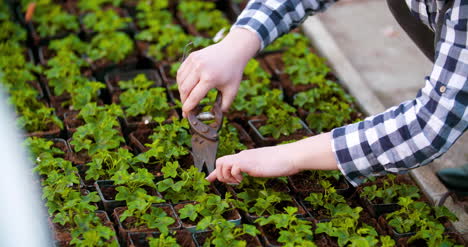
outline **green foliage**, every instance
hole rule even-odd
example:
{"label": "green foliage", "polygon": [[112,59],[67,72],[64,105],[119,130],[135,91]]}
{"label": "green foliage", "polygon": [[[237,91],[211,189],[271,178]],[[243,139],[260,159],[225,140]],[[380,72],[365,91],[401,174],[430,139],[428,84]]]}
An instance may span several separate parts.
{"label": "green foliage", "polygon": [[297,57],[298,54],[294,52],[292,53],[286,52],[283,56],[283,61],[285,65],[285,71],[294,85],[305,85],[319,83],[324,81],[326,76],[330,70],[326,64],[324,63],[323,59],[319,57],[313,53],[308,53],[303,57]]}
{"label": "green foliage", "polygon": [[[356,246],[375,246],[379,244],[378,234],[374,228],[364,223],[360,224],[359,221],[359,215],[362,210],[361,207],[352,208],[348,206],[335,212],[330,222],[322,222],[317,224],[316,234],[324,233],[332,237],[336,237],[339,246]],[[383,246],[395,246],[395,242],[387,236],[380,236],[380,244]]]}
{"label": "green foliage", "polygon": [[253,225],[243,224],[242,227],[237,227],[235,223],[226,220],[221,218],[216,218],[209,216],[203,219],[197,226],[197,229],[211,229],[212,231],[211,236],[205,240],[204,247],[213,246],[219,247],[228,246],[236,246],[243,247],[247,246],[246,240],[239,240],[240,237],[247,234],[251,236],[255,236],[261,233]]}
{"label": "green foliage", "polygon": [[183,208],[179,210],[179,215],[182,220],[187,218],[193,221],[197,221],[197,219],[208,217],[217,218],[223,218],[223,214],[234,209],[231,204],[233,200],[230,194],[226,192],[225,199],[221,198],[221,196],[213,194],[202,194],[195,198],[197,203],[193,204],[186,204]]}
{"label": "green foliage", "polygon": [[205,179],[206,175],[198,170],[196,167],[192,166],[188,169],[184,169],[180,168],[178,162],[177,161],[173,162],[169,162],[164,166],[162,171],[164,176],[164,180],[158,182],[157,187],[158,191],[162,193],[164,198],[168,200],[173,203],[177,203],[181,201],[185,201],[192,200],[206,193],[209,182]]}
{"label": "green foliage", "polygon": [[[27,33],[20,25],[16,23],[11,21],[6,20],[4,21],[0,21],[0,30],[2,30],[2,32],[0,32],[0,42],[10,41],[11,42],[23,42],[25,41],[27,37]],[[0,15],[1,17],[1,12]]]}
{"label": "green foliage", "polygon": [[282,214],[275,214],[270,216],[266,218],[260,218],[254,221],[262,226],[272,224],[279,233],[279,238],[276,240],[281,243],[285,246],[316,246],[313,241],[313,233],[311,227],[311,222],[297,218],[296,214],[298,209],[294,207],[286,207],[285,210],[286,213]]}
{"label": "green foliage", "polygon": [[89,103],[97,101],[101,89],[105,88],[105,84],[95,81],[84,80],[83,82],[78,85],[72,87],[70,94],[71,97],[70,102],[72,109],[76,110],[80,110],[84,107]]}
{"label": "green foliage", "polygon": [[119,147],[121,143],[125,142],[119,131],[119,123],[116,117],[122,117],[123,114],[121,108],[116,105],[111,105],[99,106],[95,103],[90,103],[83,107],[78,116],[85,121],[85,125],[78,127],[76,132],[74,133],[70,144],[74,146],[75,153],[87,149],[88,155],[92,156],[97,153],[104,150],[111,150]]}
{"label": "green foliage", "polygon": [[133,228],[144,225],[150,229],[157,229],[164,234],[168,234],[170,225],[175,224],[175,219],[167,215],[163,208],[154,206],[153,203],[160,203],[161,199],[157,197],[141,193],[141,191],[137,191],[135,197],[132,201],[127,202],[128,209],[120,216],[119,220],[123,222],[129,217],[133,217],[137,220],[128,227]]}
{"label": "green foliage", "polygon": [[233,202],[236,207],[250,213],[254,213],[258,216],[263,216],[266,214],[272,215],[280,212],[281,211],[275,207],[280,203],[285,202],[292,201],[291,196],[285,193],[274,191],[271,187],[266,186],[268,179],[264,178],[255,178],[246,176],[238,187],[243,191],[237,194],[237,196],[240,200]]}
{"label": "green foliage", "polygon": [[274,138],[277,139],[283,136],[288,136],[303,128],[298,117],[292,115],[295,111],[295,109],[288,105],[284,104],[284,107],[281,108],[271,107],[267,110],[267,120],[265,125],[263,125],[259,128],[259,132],[264,136],[270,135]]}
{"label": "green foliage", "polygon": [[10,104],[14,105],[17,112],[19,116],[17,119],[17,123],[20,128],[24,129],[29,132],[44,131],[50,130],[56,127],[63,128],[63,124],[61,120],[54,114],[54,109],[48,107],[42,102],[36,99],[38,95],[37,90],[30,88],[26,88],[22,90],[11,91],[9,100]]}
{"label": "green foliage", "polygon": [[226,19],[221,11],[217,10],[215,5],[213,2],[193,1],[184,1],[179,3],[177,7],[182,16],[189,24],[194,25],[197,30],[202,33],[206,33],[212,38],[217,32],[223,28],[229,27],[229,21]]}
{"label": "green foliage", "polygon": [[310,193],[310,195],[304,199],[307,202],[311,205],[314,210],[321,208],[325,208],[328,212],[328,216],[333,216],[338,211],[350,206],[346,205],[346,201],[343,196],[337,193],[335,188],[331,185],[329,181],[325,180],[318,181],[324,189],[324,193]]}
{"label": "green foliage", "polygon": [[173,19],[171,12],[168,10],[169,0],[149,0],[147,1],[140,1],[136,7],[137,11],[137,15],[136,15],[138,22],[139,26],[143,28],[148,27],[151,21],[153,26],[164,26],[168,24],[172,23]]}
{"label": "green foliage", "polygon": [[352,119],[352,114],[356,112],[351,106],[353,102],[353,98],[346,93],[337,83],[328,80],[317,84],[317,86],[307,91],[296,94],[294,98],[294,105],[300,107],[309,112],[308,116],[306,118],[309,127],[320,132],[338,127],[350,122]]}
{"label": "green foliage", "polygon": [[395,183],[395,175],[390,174],[384,179],[382,183],[382,187],[377,187],[377,185],[373,185],[364,187],[361,194],[360,192],[360,197],[366,198],[370,201],[374,201],[377,197],[378,198],[383,201],[384,204],[397,203],[398,197],[407,197],[416,199],[420,198],[419,190],[416,186],[400,183]]}
{"label": "green foliage", "polygon": [[89,167],[86,171],[86,180],[107,180],[109,179],[120,170],[127,170],[133,163],[133,154],[128,150],[123,148],[119,148],[115,151],[103,150],[98,152],[92,156],[92,162],[85,164]]}
{"label": "green foliage", "polygon": [[61,149],[54,147],[54,142],[50,140],[48,140],[44,138],[34,137],[29,137],[24,141],[23,145],[28,149],[31,154],[32,157],[31,157],[33,161],[42,161],[41,157],[47,155],[51,155],[47,157],[55,157],[62,156],[64,153]]}
{"label": "green foliage", "polygon": [[81,41],[77,35],[71,34],[66,37],[62,39],[52,40],[49,45],[48,48],[57,52],[61,50],[73,51],[77,54],[81,54],[85,53],[87,45],[85,42]]}
{"label": "green foliage", "polygon": [[309,41],[306,36],[302,34],[291,32],[280,37],[264,49],[266,51],[270,51],[285,50],[291,48],[299,47],[303,52],[308,50],[304,50],[304,47],[308,48]]}
{"label": "green foliage", "polygon": [[221,157],[227,155],[233,154],[242,150],[248,149],[245,145],[241,143],[239,139],[239,135],[236,128],[232,125],[226,122],[225,120],[225,122],[219,133],[219,145],[217,153],[217,157]]}
{"label": "green foliage", "polygon": [[55,96],[59,96],[65,93],[71,93],[75,90],[73,89],[88,80],[81,75],[81,68],[89,67],[89,64],[83,59],[79,57],[73,52],[65,49],[62,49],[57,52],[57,55],[49,60],[47,64],[49,68],[45,70],[44,74],[48,80],[48,85],[53,88],[53,92]]}
{"label": "green foliage", "polygon": [[149,246],[150,247],[163,247],[161,246],[168,247],[179,247],[180,245],[178,244],[176,239],[172,236],[164,234],[161,234],[156,238],[151,237],[147,238]]}
{"label": "green foliage", "polygon": [[122,0],[95,0],[91,1],[87,0],[79,0],[78,3],[78,7],[83,11],[98,11],[102,9],[102,8],[106,6],[110,6],[119,7],[122,2]]}
{"label": "green foliage", "polygon": [[148,28],[142,31],[136,35],[136,39],[149,42],[151,43],[148,49],[148,55],[149,55],[159,61],[165,61],[174,62],[181,58],[187,44],[192,43],[190,49],[198,49],[206,47],[212,43],[212,41],[208,39],[200,37],[194,37],[185,33],[181,27],[170,23],[162,25],[158,22],[151,21]]}
{"label": "green foliage", "polygon": [[83,19],[83,24],[87,29],[101,33],[110,33],[124,28],[131,22],[131,18],[125,17],[120,17],[118,13],[111,9],[107,10],[101,10],[92,12],[85,15]]}
{"label": "green foliage", "polygon": [[398,233],[417,232],[424,228],[428,227],[429,222],[433,222],[430,227],[435,227],[434,224],[442,224],[437,220],[443,217],[446,217],[454,221],[458,220],[457,217],[446,209],[437,208],[435,213],[429,205],[424,202],[416,201],[409,197],[399,197],[398,199],[399,201],[398,203],[402,208],[399,210],[388,214],[384,217],[388,220],[388,224],[394,228]]}
{"label": "green foliage", "polygon": [[249,116],[256,116],[261,115],[266,113],[269,108],[282,107],[287,104],[283,102],[283,98],[282,91],[277,89],[269,90],[254,96],[255,85],[253,86],[255,82],[247,80],[242,82],[238,92],[238,94],[233,103],[232,108],[237,111],[241,111],[245,112]]}
{"label": "green foliage", "polygon": [[51,4],[47,5],[41,5],[37,6],[34,15],[33,22],[37,23],[37,31],[42,38],[49,37],[60,34],[66,32],[79,32],[79,23],[77,17],[68,13],[62,9],[61,5]]}
{"label": "green foliage", "polygon": [[178,120],[174,118],[172,122],[173,123],[161,124],[154,129],[154,133],[149,137],[153,142],[145,145],[151,149],[137,156],[138,160],[144,163],[148,163],[152,159],[158,163],[163,163],[176,160],[184,155],[189,154],[189,148],[191,141],[191,136],[188,130],[189,126],[187,119]]}
{"label": "green foliage", "polygon": [[154,82],[148,80],[144,74],[140,74],[129,82],[119,82],[119,84],[122,89],[127,89],[120,96],[120,102],[125,110],[125,116],[135,117],[140,116],[150,119],[148,120],[153,121],[160,123],[167,119],[172,108],[168,102],[166,94],[166,89],[162,87],[155,87],[151,88]]}
{"label": "green foliage", "polygon": [[119,62],[123,60],[133,51],[134,47],[133,41],[131,39],[126,33],[115,31],[117,32],[105,33],[100,33],[93,37],[89,45],[87,54],[91,60],[91,61],[95,61],[101,59],[109,60],[113,62]]}

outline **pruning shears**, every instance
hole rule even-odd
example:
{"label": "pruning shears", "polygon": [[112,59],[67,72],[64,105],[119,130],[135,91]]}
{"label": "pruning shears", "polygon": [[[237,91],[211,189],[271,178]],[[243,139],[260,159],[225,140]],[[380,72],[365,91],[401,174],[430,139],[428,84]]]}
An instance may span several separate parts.
{"label": "pruning shears", "polygon": [[[206,166],[206,170],[209,174],[214,171],[217,151],[219,142],[219,135],[218,133],[222,125],[223,119],[223,114],[221,109],[222,95],[219,90],[216,99],[210,112],[200,112],[200,105],[188,113],[188,119],[191,129],[192,137],[191,141],[192,147],[192,154],[195,166],[202,172]],[[190,49],[194,42],[190,42],[185,46],[181,62],[183,62],[187,56]],[[202,121],[214,121],[208,125]]]}
{"label": "pruning shears", "polygon": [[[192,136],[191,142],[192,144],[192,153],[195,165],[200,171],[204,171],[204,165],[206,165],[206,171],[210,174],[215,168],[216,157],[219,141],[219,135],[218,133],[222,125],[223,119],[223,114],[221,109],[222,95],[218,90],[217,98],[210,112],[200,112],[200,107],[197,107],[188,113],[188,120],[191,128]],[[206,124],[202,121],[213,121],[209,124]]]}

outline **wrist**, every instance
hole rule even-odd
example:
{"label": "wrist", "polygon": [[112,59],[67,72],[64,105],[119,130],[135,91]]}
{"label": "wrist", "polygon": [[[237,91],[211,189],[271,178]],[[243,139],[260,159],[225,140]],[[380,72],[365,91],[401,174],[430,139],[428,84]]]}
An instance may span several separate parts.
{"label": "wrist", "polygon": [[239,59],[239,62],[241,62],[245,65],[249,60],[255,56],[260,49],[261,43],[259,37],[253,32],[243,28],[238,27],[232,29],[228,34],[221,42],[224,45]]}
{"label": "wrist", "polygon": [[297,169],[301,171],[306,170],[337,170],[338,168],[336,160],[332,150],[331,143],[331,138],[332,138],[330,133],[324,133],[319,135],[301,140],[291,144],[290,148],[293,159],[293,166]]}

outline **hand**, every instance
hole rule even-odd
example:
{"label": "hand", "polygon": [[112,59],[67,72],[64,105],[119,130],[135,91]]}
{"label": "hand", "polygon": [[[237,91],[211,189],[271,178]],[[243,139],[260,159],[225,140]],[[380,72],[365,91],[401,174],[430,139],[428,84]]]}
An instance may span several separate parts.
{"label": "hand", "polygon": [[242,173],[246,173],[251,176],[260,177],[269,177],[288,176],[296,173],[301,170],[297,167],[296,167],[286,145],[281,145],[279,146],[267,147],[242,151],[237,154],[225,156],[216,160],[216,169],[206,178],[211,182],[218,180],[226,183],[237,184],[242,181]]}
{"label": "hand", "polygon": [[183,105],[182,109],[185,116],[204,98],[210,89],[216,88],[223,94],[222,110],[226,112],[236,96],[242,76],[243,71],[248,61],[253,57],[260,47],[260,41],[256,34],[241,28],[236,28],[231,31],[222,41],[198,51],[191,53],[183,63],[177,73],[177,81],[181,98]]}
{"label": "hand", "polygon": [[325,133],[311,137],[295,142],[277,146],[246,150],[234,155],[230,155],[219,158],[216,162],[216,169],[206,179],[213,183],[216,179],[222,182],[234,184],[240,183],[243,177],[241,173],[246,173],[251,176],[258,177],[268,177],[289,176],[304,170],[337,170],[338,166],[332,150],[331,137],[331,133]]}

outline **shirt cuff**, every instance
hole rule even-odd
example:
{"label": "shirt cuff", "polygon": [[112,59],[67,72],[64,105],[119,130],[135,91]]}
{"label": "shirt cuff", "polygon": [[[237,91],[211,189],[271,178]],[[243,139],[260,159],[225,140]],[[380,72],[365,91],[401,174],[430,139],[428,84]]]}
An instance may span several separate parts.
{"label": "shirt cuff", "polygon": [[385,171],[382,165],[378,162],[371,149],[364,132],[364,123],[363,121],[338,128],[332,130],[332,141],[331,139],[332,150],[335,156],[339,169],[347,180],[355,187],[366,181],[366,178],[370,176],[377,176],[385,174]]}

